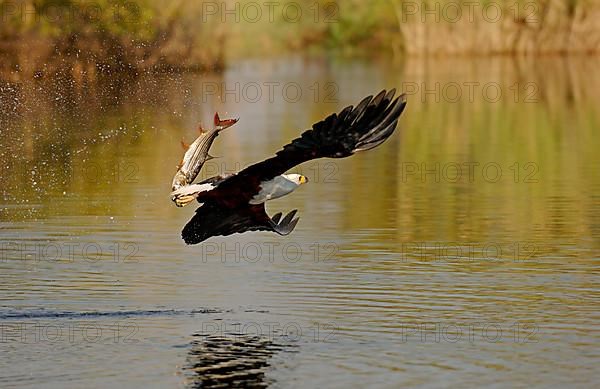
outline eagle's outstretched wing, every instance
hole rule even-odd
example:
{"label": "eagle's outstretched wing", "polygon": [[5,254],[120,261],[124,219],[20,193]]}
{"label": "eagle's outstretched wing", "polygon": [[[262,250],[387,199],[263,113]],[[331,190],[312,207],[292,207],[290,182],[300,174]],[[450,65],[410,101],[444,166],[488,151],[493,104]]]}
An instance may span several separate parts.
{"label": "eagle's outstretched wing", "polygon": [[211,202],[207,202],[197,209],[195,214],[191,220],[187,223],[182,232],[182,237],[187,245],[197,244],[213,236],[225,236],[237,233],[243,233],[249,231],[270,231],[278,233],[280,235],[287,235],[292,232],[300,218],[294,218],[297,210],[292,211],[282,218],[282,213],[275,214],[272,218],[267,215],[263,204],[255,205],[247,205],[246,207],[230,208]]}
{"label": "eagle's outstretched wing", "polygon": [[394,99],[395,89],[388,92],[384,90],[375,97],[370,96],[362,100],[356,107],[348,106],[339,113],[331,115],[318,123],[288,144],[273,157],[250,166],[246,168],[220,185],[219,190],[233,191],[245,197],[249,195],[253,196],[260,183],[284,173],[295,166],[310,160],[324,157],[333,158],[342,158],[347,157],[359,151],[369,150],[383,143],[395,130],[398,120],[406,105],[406,99],[404,94]]}

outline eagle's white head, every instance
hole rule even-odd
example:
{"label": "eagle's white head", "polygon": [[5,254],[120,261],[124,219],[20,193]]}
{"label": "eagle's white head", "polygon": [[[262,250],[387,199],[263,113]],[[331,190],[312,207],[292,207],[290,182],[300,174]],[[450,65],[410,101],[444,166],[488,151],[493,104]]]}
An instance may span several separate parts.
{"label": "eagle's white head", "polygon": [[260,190],[249,202],[249,204],[258,204],[287,195],[295,190],[301,185],[309,181],[305,176],[298,174],[284,174],[276,177],[270,180],[262,182],[260,186]]}
{"label": "eagle's white head", "polygon": [[298,174],[286,174],[284,175],[283,175],[286,179],[294,183],[299,186],[308,182],[308,178],[305,176]]}

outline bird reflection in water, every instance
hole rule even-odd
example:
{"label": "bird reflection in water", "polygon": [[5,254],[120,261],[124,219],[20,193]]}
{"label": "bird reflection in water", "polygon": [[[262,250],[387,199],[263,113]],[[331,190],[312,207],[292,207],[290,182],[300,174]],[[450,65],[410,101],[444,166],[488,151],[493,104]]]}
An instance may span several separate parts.
{"label": "bird reflection in water", "polygon": [[195,335],[200,338],[192,342],[184,371],[188,377],[188,387],[193,388],[266,388],[274,382],[264,376],[269,368],[272,356],[277,352],[282,350],[282,346],[276,344],[268,338],[256,335],[232,334],[222,334],[218,335]]}

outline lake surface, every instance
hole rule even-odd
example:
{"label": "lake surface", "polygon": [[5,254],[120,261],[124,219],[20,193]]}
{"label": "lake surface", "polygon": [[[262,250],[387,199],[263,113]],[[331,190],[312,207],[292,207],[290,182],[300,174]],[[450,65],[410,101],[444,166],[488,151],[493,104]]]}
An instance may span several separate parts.
{"label": "lake surface", "polygon": [[[590,387],[599,380],[600,136],[600,79],[597,59],[449,60],[398,62],[383,60],[293,57],[281,59],[249,59],[232,64],[223,74],[142,76],[132,79],[110,75],[91,82],[63,77],[28,80],[8,75],[0,86],[0,386],[5,387],[203,387],[251,386],[258,387]],[[269,214],[299,208],[300,223],[288,238],[261,232],[212,239],[199,246],[186,246],[180,238],[181,229],[194,213],[195,204],[179,210],[169,199],[171,180],[182,154],[180,139],[194,140],[199,121],[208,126],[215,111],[242,119],[216,139],[212,154],[221,157],[206,164],[202,177],[236,170],[269,156],[317,120],[390,86],[409,92],[408,105],[395,136],[376,150],[347,159],[311,161],[294,170],[308,176],[311,182],[287,197],[268,203]]]}

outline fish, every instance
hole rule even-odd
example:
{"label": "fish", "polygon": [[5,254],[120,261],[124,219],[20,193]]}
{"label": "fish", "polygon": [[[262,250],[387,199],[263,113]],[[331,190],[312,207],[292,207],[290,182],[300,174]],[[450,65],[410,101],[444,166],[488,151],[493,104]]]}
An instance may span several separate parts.
{"label": "fish", "polygon": [[205,130],[200,127],[201,135],[189,146],[184,145],[187,149],[175,175],[172,182],[172,199],[178,206],[182,206],[176,200],[177,195],[176,192],[187,186],[191,185],[200,172],[205,162],[215,158],[209,154],[209,150],[212,144],[221,131],[230,127],[238,122],[239,118],[222,120],[216,112],[214,118],[214,128],[210,130]]}

